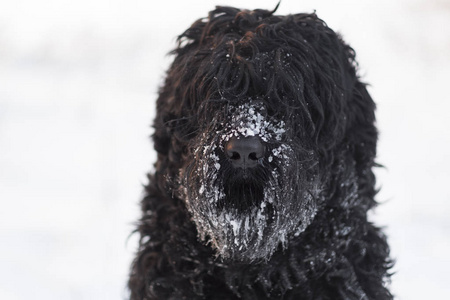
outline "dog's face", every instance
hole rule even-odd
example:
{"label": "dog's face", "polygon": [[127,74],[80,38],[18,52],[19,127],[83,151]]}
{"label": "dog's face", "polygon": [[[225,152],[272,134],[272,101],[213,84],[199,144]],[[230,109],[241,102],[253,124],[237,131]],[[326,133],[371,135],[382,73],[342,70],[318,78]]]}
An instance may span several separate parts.
{"label": "dog's face", "polygon": [[[362,138],[376,136],[373,127],[373,103],[364,88],[356,79],[353,50],[342,42],[338,36],[313,14],[278,17],[267,11],[242,12],[233,8],[222,7],[211,13],[209,20],[199,20],[180,37],[180,46],[174,52],[176,56],[160,94],[155,136],[160,153],[166,157],[176,179],[178,196],[188,209],[195,224],[201,241],[212,246],[221,258],[247,262],[266,260],[280,247],[286,247],[289,240],[303,232],[311,222],[323,202],[323,191],[330,186],[340,184],[329,179],[344,170],[330,171],[331,166],[340,154],[355,151],[364,161],[371,161],[374,155],[373,144],[362,146]],[[365,135],[352,138],[349,130],[356,120]],[[354,97],[360,102],[351,110],[348,105]],[[345,148],[339,145],[346,138]]]}
{"label": "dog's face", "polygon": [[198,133],[198,137],[190,143],[193,156],[192,162],[181,169],[182,195],[196,225],[200,238],[214,247],[222,258],[244,261],[252,261],[269,258],[279,245],[286,246],[288,239],[299,234],[309,225],[317,210],[319,192],[316,155],[306,142],[289,130],[291,126],[279,116],[271,116],[263,101],[247,98],[232,104],[228,101],[216,106],[214,115],[205,122],[206,126]]}

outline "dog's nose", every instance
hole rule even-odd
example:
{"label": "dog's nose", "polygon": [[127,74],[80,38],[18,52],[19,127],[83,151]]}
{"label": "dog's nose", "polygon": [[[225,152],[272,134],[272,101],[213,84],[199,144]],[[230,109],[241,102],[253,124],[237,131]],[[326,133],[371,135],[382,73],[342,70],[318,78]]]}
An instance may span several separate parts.
{"label": "dog's nose", "polygon": [[259,138],[255,136],[251,136],[249,137],[242,137],[238,138],[234,137],[232,138],[226,143],[225,150],[227,156],[230,160],[235,168],[251,168],[257,166],[258,162],[264,155],[264,146]]}

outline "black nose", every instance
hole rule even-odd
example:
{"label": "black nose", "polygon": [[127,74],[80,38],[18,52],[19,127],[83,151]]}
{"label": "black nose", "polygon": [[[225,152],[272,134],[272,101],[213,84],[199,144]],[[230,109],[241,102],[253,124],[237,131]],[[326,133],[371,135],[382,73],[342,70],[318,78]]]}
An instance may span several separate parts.
{"label": "black nose", "polygon": [[263,158],[264,154],[264,146],[261,142],[260,138],[253,136],[248,137],[242,137],[238,138],[234,137],[232,138],[226,143],[225,150],[227,156],[230,160],[235,168],[251,168],[257,166],[259,159]]}

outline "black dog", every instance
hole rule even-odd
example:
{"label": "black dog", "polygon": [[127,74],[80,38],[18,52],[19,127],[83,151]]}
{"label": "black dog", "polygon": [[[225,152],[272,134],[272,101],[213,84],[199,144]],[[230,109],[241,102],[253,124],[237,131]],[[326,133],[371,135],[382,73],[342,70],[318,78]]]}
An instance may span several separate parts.
{"label": "black dog", "polygon": [[129,284],[132,299],[393,299],[385,286],[390,265],[388,245],[383,234],[367,220],[367,211],[376,205],[373,172],[377,138],[374,113],[375,105],[356,73],[355,52],[315,14],[276,16],[273,11],[259,10],[250,11],[218,6],[207,18],[199,20],[180,36],[174,60],[158,98],[154,142],[158,157],[155,173],[149,176],[150,181],[142,205],[143,216],[139,223],[140,247],[132,268]]}

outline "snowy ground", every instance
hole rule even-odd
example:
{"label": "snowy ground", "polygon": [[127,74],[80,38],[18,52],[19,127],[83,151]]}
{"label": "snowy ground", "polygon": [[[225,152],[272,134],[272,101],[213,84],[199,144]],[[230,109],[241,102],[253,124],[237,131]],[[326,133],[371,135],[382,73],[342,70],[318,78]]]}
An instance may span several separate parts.
{"label": "snowy ground", "polygon": [[[128,267],[137,242],[135,237],[128,238],[138,214],[138,203],[146,174],[155,159],[148,139],[157,87],[169,62],[165,55],[174,45],[174,37],[217,4],[241,6],[242,0],[212,1],[124,1],[15,0],[0,2],[0,299],[124,299]],[[365,79],[371,83],[371,92],[378,105],[378,121],[380,136],[378,161],[387,167],[377,171],[381,189],[378,199],[383,203],[372,217],[376,223],[387,227],[393,255],[397,260],[392,288],[398,299],[450,299],[450,218],[450,171],[450,133],[448,84],[450,79],[450,4],[449,0],[305,1],[283,0],[278,13],[283,14],[315,10],[356,49]],[[247,8],[273,8],[277,1],[247,0]]]}

